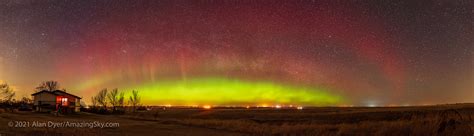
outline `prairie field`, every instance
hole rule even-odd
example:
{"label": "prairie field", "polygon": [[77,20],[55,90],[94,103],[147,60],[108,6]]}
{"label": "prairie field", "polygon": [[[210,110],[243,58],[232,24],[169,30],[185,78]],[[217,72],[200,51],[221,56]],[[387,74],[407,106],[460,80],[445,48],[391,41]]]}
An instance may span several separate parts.
{"label": "prairie field", "polygon": [[[24,111],[4,112],[0,113],[0,136],[19,135],[136,135],[254,135],[415,135],[441,135],[472,136],[474,128],[474,104],[454,104],[452,105],[422,106],[412,107],[306,107],[301,110],[293,108],[218,108],[207,109],[195,108],[175,108],[153,107],[146,111],[142,111],[120,115],[102,115],[83,112],[70,115],[55,115],[47,113],[39,113]],[[98,128],[80,127],[58,127],[54,128],[50,126],[32,127],[31,122],[42,122],[110,122],[119,124],[119,126]],[[9,122],[23,122],[30,123],[27,127],[10,126]]]}

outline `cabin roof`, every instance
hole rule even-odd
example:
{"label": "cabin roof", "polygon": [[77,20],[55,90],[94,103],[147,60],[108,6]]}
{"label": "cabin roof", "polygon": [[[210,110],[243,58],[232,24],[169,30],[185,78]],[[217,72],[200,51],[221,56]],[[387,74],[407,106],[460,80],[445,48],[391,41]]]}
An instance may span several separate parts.
{"label": "cabin roof", "polygon": [[54,95],[59,96],[69,95],[79,99],[81,99],[81,97],[68,93],[64,91],[59,90],[51,91],[45,90],[44,90],[31,94],[33,96],[37,95],[41,93],[49,93]]}

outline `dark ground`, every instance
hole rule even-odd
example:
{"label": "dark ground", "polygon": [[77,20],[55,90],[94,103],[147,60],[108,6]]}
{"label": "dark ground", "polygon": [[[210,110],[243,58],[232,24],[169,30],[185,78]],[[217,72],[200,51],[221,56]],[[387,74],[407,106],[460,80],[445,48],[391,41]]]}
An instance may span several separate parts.
{"label": "dark ground", "polygon": [[[207,136],[236,135],[441,135],[472,136],[474,128],[474,104],[458,104],[453,105],[424,106],[420,107],[384,107],[376,108],[354,107],[329,107],[307,108],[302,110],[290,109],[251,108],[213,109],[208,110],[200,109],[161,108],[157,107],[149,111],[144,111],[133,114],[119,115],[100,115],[83,112],[75,115],[54,116],[53,114],[18,111],[12,113],[3,111],[0,115],[0,136],[19,135],[142,135],[203,135]],[[83,122],[92,122],[96,121],[103,122],[119,123],[119,127],[101,128],[82,128],[68,127],[64,128],[38,127],[31,127],[33,121],[42,122]],[[12,121],[29,122],[29,127],[10,127],[8,123]]]}

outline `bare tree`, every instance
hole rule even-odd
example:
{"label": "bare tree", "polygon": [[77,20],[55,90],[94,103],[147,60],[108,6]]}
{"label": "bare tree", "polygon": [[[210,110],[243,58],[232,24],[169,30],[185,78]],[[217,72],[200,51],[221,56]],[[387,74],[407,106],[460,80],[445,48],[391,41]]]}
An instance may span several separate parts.
{"label": "bare tree", "polygon": [[137,108],[140,104],[140,97],[138,93],[138,91],[134,90],[133,89],[132,94],[129,98],[129,102],[132,107],[132,111],[135,112]]}
{"label": "bare tree", "polygon": [[118,106],[118,98],[119,100],[118,95],[119,95],[118,90],[117,88],[116,88],[112,90],[107,96],[108,99],[110,104],[111,104],[114,112],[116,111],[116,107]]}
{"label": "bare tree", "polygon": [[14,96],[15,96],[15,92],[13,90],[7,83],[2,83],[4,84],[0,84],[0,95],[3,95],[3,99],[6,101],[11,101]]}
{"label": "bare tree", "polygon": [[106,96],[107,98],[107,92],[108,94],[107,88],[102,89],[100,92],[99,92],[95,98],[98,104],[102,105],[105,110],[107,109],[107,102],[108,104],[107,99]]}
{"label": "bare tree", "polygon": [[59,89],[59,83],[56,81],[52,81],[52,80],[50,81],[45,81],[41,83],[37,88],[36,86],[36,90],[37,92],[40,91],[44,90],[49,91],[54,91]]}
{"label": "bare tree", "polygon": [[118,107],[120,107],[123,111],[124,101],[124,92],[120,92],[120,94],[118,100]]}
{"label": "bare tree", "polygon": [[22,97],[21,102],[21,103],[26,104],[32,104],[33,102],[34,101],[30,98],[28,97]]}
{"label": "bare tree", "polygon": [[94,110],[97,106],[97,101],[95,96],[92,96],[91,99],[92,104],[92,108],[94,108]]}
{"label": "bare tree", "polygon": [[12,113],[13,111],[13,104],[15,101],[16,100],[12,98],[15,96],[15,92],[13,90],[7,83],[2,83],[4,84],[0,84],[0,96],[3,96],[3,100],[0,106],[2,106],[7,110],[9,109]]}

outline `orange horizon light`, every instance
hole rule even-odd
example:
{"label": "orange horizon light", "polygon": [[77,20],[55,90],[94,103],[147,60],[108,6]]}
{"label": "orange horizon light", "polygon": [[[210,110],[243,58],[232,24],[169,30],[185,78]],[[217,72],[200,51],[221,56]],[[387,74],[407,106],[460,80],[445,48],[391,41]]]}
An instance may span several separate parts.
{"label": "orange horizon light", "polygon": [[213,108],[209,105],[204,105],[203,108],[206,109],[210,109]]}

